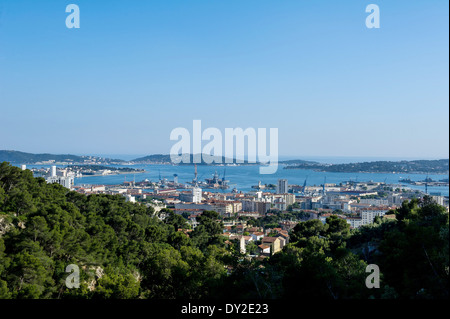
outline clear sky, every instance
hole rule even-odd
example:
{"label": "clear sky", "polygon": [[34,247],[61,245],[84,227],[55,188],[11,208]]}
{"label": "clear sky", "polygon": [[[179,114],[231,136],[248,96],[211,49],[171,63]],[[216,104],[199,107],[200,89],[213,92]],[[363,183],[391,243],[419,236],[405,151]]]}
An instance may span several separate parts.
{"label": "clear sky", "polygon": [[[194,118],[202,120],[203,127],[279,128],[279,154],[287,156],[341,156],[449,158],[449,5],[447,0],[408,1],[354,0],[337,1],[313,0],[115,0],[109,1],[75,0],[0,0],[0,148],[37,153],[110,154],[141,154],[168,153],[174,142],[169,140],[170,131],[178,126],[191,129]],[[75,3],[80,7],[81,29],[66,29],[66,4]],[[366,5],[376,3],[381,13],[381,29],[366,29]]]}

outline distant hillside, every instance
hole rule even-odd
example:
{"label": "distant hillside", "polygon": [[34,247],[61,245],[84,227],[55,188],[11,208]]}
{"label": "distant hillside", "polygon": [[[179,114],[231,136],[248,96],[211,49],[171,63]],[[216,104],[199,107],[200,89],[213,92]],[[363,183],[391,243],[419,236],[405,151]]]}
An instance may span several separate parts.
{"label": "distant hillside", "polygon": [[171,160],[170,155],[156,154],[155,155],[151,155],[131,160],[131,162],[136,163],[154,163],[167,164],[171,163]]}
{"label": "distant hillside", "polygon": [[[170,155],[155,154],[157,155],[151,155],[135,159],[130,162],[138,164],[170,164],[172,163]],[[216,164],[221,163],[225,164],[227,158],[223,156],[222,157],[218,157],[211,155],[207,154],[203,154],[202,162],[197,165],[209,165],[203,161],[204,158],[209,158],[213,161],[212,165]],[[279,164],[284,164],[288,165],[301,164],[311,165],[320,164],[316,162],[301,160],[297,159],[294,160],[279,161]],[[259,162],[255,163],[249,163],[246,161],[240,165],[259,165]],[[189,160],[192,165],[193,162],[193,154],[187,154],[184,156],[189,156]],[[229,160],[229,162],[236,163],[236,160]],[[182,165],[186,163],[179,163]]]}
{"label": "distant hillside", "polygon": [[0,150],[0,162],[8,162],[16,164],[36,164],[53,162],[56,163],[88,164],[103,164],[122,163],[125,161],[118,159],[111,159],[103,158],[92,156],[82,156],[67,154],[62,155],[48,154],[35,154],[9,150]]}
{"label": "distant hillside", "polygon": [[310,164],[306,163],[286,166],[285,169],[311,169],[319,171],[328,172],[359,173],[369,172],[370,173],[412,173],[435,174],[449,174],[449,159],[442,159],[440,160],[426,160],[404,161],[395,162],[387,161],[381,161],[357,163],[341,164]]}
{"label": "distant hillside", "polygon": [[[170,155],[156,154],[134,159],[134,160],[128,162],[120,159],[103,158],[94,156],[82,156],[67,154],[62,154],[58,155],[45,153],[46,154],[36,154],[10,150],[0,150],[0,162],[9,162],[15,164],[47,164],[52,163],[89,165],[92,164],[96,165],[109,164],[122,164],[131,162],[135,164],[173,164]],[[228,160],[228,162],[226,157],[217,157],[207,154],[203,154],[202,161],[197,165],[210,165],[203,160],[206,158],[210,158],[212,165],[221,163],[226,164],[227,162],[236,163],[236,160]],[[316,165],[320,163],[301,160],[288,160],[286,161],[280,161],[279,164],[294,165]],[[180,165],[191,165],[193,162],[193,154],[186,154],[190,160],[190,164],[180,163]],[[240,165],[259,165],[259,163],[249,163],[246,160],[244,163],[240,163]]]}
{"label": "distant hillside", "polygon": [[315,165],[320,164],[320,163],[312,161],[301,160],[299,159],[294,159],[296,160],[291,160],[279,161],[279,164],[292,165]]}
{"label": "distant hillside", "polygon": [[[170,155],[169,155],[156,154],[158,155],[151,155],[135,159],[130,162],[137,164],[173,164]],[[201,159],[201,163],[196,163],[199,165],[207,165],[226,164],[227,162],[234,163],[237,161],[229,159],[228,161],[226,157],[220,157],[207,154],[203,154]],[[194,154],[186,154],[183,156],[189,157],[189,162],[184,161],[178,164],[180,165],[193,165]],[[259,165],[256,163],[248,163],[246,160],[244,163],[238,165]],[[205,157],[207,160],[209,157],[209,162],[213,162],[210,164],[204,161]]]}

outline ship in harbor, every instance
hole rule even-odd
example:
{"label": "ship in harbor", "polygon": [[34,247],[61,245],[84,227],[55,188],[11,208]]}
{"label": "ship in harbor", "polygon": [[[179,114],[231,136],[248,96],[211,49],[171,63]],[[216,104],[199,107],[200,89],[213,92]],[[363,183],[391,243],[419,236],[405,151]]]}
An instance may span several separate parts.
{"label": "ship in harbor", "polygon": [[436,181],[432,179],[427,176],[427,178],[421,181],[414,181],[409,178],[400,178],[399,181],[400,183],[414,185],[419,186],[423,185],[430,186],[449,186],[449,180],[447,179],[443,179],[439,181]]}
{"label": "ship in harbor", "polygon": [[216,170],[212,177],[213,178],[207,178],[203,181],[199,181],[198,176],[197,169],[197,165],[195,165],[195,173],[194,178],[192,182],[188,182],[189,185],[196,186],[200,187],[204,189],[227,189],[231,186],[229,186],[229,181],[225,179],[226,171],[224,169],[224,173],[222,178],[220,178]]}
{"label": "ship in harbor", "polygon": [[212,178],[206,178],[205,181],[206,186],[202,186],[207,189],[209,188],[214,189],[228,189],[229,187],[228,182],[229,184],[229,181],[225,179],[225,171],[222,178],[220,178],[216,170]]}

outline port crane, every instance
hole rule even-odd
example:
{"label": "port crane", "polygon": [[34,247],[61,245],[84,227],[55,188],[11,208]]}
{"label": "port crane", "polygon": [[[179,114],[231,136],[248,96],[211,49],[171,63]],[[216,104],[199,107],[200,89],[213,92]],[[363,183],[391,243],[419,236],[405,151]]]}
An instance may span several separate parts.
{"label": "port crane", "polygon": [[303,184],[302,193],[304,195],[306,191],[306,187],[307,181],[308,176],[307,175]]}

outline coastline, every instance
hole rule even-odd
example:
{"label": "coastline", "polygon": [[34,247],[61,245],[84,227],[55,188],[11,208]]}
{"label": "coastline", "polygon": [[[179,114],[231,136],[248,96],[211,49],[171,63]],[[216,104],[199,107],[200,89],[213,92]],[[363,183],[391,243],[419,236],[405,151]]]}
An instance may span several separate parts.
{"label": "coastline", "polygon": [[[376,173],[383,174],[418,174],[425,175],[429,174],[438,175],[442,175],[444,176],[449,175],[450,172],[435,172],[413,171],[407,171],[403,172],[393,171],[333,171],[317,169],[313,169],[312,170],[316,172],[335,173],[358,173],[365,174],[363,173],[372,174],[378,174]],[[311,170],[311,169],[305,168],[291,168],[285,167],[282,169],[301,170]]]}
{"label": "coastline", "polygon": [[111,174],[100,174],[86,175],[82,175],[82,177],[78,177],[76,178],[91,177],[97,177],[114,176],[120,175],[133,174],[139,174],[148,173],[148,171],[139,171],[137,172],[119,172]]}

